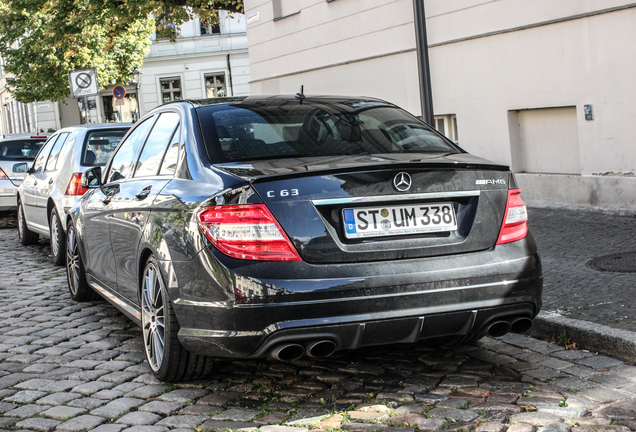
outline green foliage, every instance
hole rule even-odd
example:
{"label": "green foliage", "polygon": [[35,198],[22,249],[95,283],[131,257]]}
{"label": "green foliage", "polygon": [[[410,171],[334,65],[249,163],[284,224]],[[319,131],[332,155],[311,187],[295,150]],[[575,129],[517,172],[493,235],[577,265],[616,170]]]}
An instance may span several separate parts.
{"label": "green foliage", "polygon": [[92,67],[97,70],[99,82],[103,90],[110,85],[130,82],[130,73],[134,67],[140,67],[151,43],[150,38],[155,29],[159,37],[175,37],[174,28],[196,16],[210,24],[218,22],[217,10],[222,9],[237,12],[243,12],[243,0],[184,0],[173,2],[162,0],[5,0],[0,3],[0,56],[4,59],[6,72],[11,75],[7,78],[7,86],[15,98],[23,102],[30,102],[47,100],[58,101],[70,95],[67,71]]}

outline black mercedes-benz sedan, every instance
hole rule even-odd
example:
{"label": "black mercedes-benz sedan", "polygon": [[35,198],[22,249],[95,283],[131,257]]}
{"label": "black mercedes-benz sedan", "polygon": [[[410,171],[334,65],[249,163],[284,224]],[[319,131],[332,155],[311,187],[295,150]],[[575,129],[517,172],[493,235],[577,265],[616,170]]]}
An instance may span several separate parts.
{"label": "black mercedes-benz sedan", "polygon": [[122,141],[106,166],[86,171],[81,182],[90,190],[69,213],[67,271],[71,296],[80,302],[102,296],[142,327],[146,356],[154,374],[161,380],[176,381],[200,377],[211,370],[213,357],[240,358],[272,357],[287,362],[305,356],[324,359],[336,351],[382,344],[428,342],[435,344],[453,344],[528,330],[541,307],[542,271],[535,243],[528,230],[527,211],[510,168],[471,155],[413,116],[390,103],[374,98],[290,96],[259,97],[219,104],[185,101],[159,106],[137,122]]}

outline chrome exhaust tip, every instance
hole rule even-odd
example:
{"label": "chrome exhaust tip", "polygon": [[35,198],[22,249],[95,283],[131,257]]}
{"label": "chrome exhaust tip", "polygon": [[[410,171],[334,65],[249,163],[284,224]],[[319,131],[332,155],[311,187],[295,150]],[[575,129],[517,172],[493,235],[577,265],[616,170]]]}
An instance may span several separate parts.
{"label": "chrome exhaust tip", "polygon": [[330,340],[322,340],[318,341],[310,341],[305,344],[306,354],[310,357],[319,359],[326,358],[330,356],[335,352],[337,348],[337,344]]}
{"label": "chrome exhaust tip", "polygon": [[282,344],[277,346],[273,348],[270,355],[275,359],[280,361],[287,362],[291,362],[300,359],[305,353],[305,348],[303,345],[292,343],[288,344]]}
{"label": "chrome exhaust tip", "polygon": [[531,319],[523,317],[515,320],[512,322],[510,331],[514,333],[524,333],[528,331],[532,327],[533,323]]}
{"label": "chrome exhaust tip", "polygon": [[506,321],[497,321],[488,326],[487,331],[488,334],[493,337],[499,337],[503,336],[508,333],[511,329],[511,324]]}

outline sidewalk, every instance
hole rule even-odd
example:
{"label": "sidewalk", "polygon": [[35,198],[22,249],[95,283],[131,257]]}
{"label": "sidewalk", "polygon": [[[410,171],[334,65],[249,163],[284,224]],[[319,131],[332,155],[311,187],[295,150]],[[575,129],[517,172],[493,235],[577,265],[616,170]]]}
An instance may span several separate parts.
{"label": "sidewalk", "polygon": [[588,262],[594,258],[620,253],[636,251],[636,218],[566,210],[556,210],[529,208],[530,229],[537,242],[542,259],[544,275],[543,310],[535,324],[535,335],[547,337],[554,335],[562,337],[564,328],[567,336],[580,346],[611,353],[626,360],[636,361],[636,332],[636,315],[632,313],[636,308],[636,270],[632,273],[603,272],[587,267]]}

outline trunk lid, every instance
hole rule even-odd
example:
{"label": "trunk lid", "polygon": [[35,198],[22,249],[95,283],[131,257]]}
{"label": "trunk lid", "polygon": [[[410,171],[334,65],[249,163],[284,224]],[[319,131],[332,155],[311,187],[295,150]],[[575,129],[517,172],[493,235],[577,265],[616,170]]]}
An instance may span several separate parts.
{"label": "trunk lid", "polygon": [[[506,205],[509,176],[509,168],[465,153],[445,154],[400,154],[313,157],[216,164],[218,168],[248,181],[273,213],[303,259],[311,263],[342,263],[405,259],[474,252],[491,248],[496,244]],[[345,219],[348,215],[359,215],[355,222],[357,232],[364,232],[364,237],[356,237],[357,233],[347,233]],[[434,221],[453,218],[452,227],[443,225],[433,226]],[[389,235],[391,228],[403,230],[401,235]],[[453,213],[443,217],[442,211]],[[370,234],[373,225],[378,231]],[[372,216],[377,218],[374,226]],[[411,186],[404,190],[406,183]]]}

